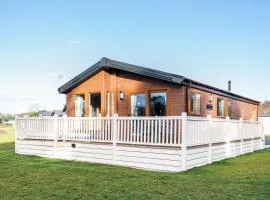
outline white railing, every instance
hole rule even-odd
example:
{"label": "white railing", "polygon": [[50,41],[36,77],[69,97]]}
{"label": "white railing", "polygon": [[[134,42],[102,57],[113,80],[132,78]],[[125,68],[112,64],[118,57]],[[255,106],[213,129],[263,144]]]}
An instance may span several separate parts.
{"label": "white railing", "polygon": [[58,131],[57,129],[58,135],[58,139],[63,140],[80,141],[107,142],[112,142],[112,119],[110,118],[95,118],[91,117],[93,118],[61,118],[57,119],[56,118],[57,122]]}
{"label": "white railing", "polygon": [[181,116],[151,117],[112,117],[84,118],[66,117],[62,118],[58,117],[34,118],[16,118],[16,131],[18,139],[37,139],[63,141],[99,142],[110,143],[151,145],[166,146],[177,146],[186,147],[207,144],[218,143],[258,138],[263,138],[262,126],[260,122],[254,121],[233,120],[225,119],[216,119],[200,117],[187,117],[185,113]]}
{"label": "white railing", "polygon": [[178,117],[119,117],[117,120],[117,130],[118,134],[117,141],[119,143],[138,144],[163,145],[180,145],[181,129],[181,117],[177,116]]}
{"label": "white railing", "polygon": [[210,117],[206,118],[196,117],[187,117],[187,145],[190,146],[213,143],[220,143],[224,142],[242,140],[251,139],[259,137],[262,137],[262,127],[260,122],[254,121],[234,120],[226,119],[213,119]]}
{"label": "white railing", "polygon": [[54,138],[54,126],[53,122],[54,122],[52,117],[45,117],[41,118],[17,118],[15,124],[16,122],[16,127],[17,137],[21,139],[42,139],[53,140]]}

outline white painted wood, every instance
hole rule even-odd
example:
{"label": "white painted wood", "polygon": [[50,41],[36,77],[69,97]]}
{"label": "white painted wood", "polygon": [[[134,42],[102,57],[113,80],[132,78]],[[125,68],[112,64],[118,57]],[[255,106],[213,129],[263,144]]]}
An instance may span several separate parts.
{"label": "white painted wood", "polygon": [[187,129],[187,113],[182,113],[182,127],[181,134],[182,132],[181,138],[182,136],[181,146],[182,156],[181,154],[182,159],[181,164],[182,164],[181,168],[183,172],[184,171],[186,170],[186,162],[187,146],[187,134],[188,136]]}
{"label": "white painted wood", "polygon": [[[188,117],[185,112],[181,116],[159,117],[119,117],[116,115],[112,117],[88,117],[84,118],[74,117],[63,118],[57,117],[35,118],[16,118],[16,141],[15,152],[21,154],[35,155],[73,160],[129,166],[152,170],[171,171],[181,171],[238,155],[255,151],[263,148],[263,130],[260,122],[238,120],[205,118],[199,117]],[[70,145],[75,143],[75,148]]]}

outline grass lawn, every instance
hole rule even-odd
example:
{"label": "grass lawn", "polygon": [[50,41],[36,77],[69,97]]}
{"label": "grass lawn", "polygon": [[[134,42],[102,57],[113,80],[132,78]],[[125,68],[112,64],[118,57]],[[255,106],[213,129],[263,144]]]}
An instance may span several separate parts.
{"label": "grass lawn", "polygon": [[14,155],[13,130],[9,128],[0,127],[0,199],[97,199],[270,199],[270,150],[263,150],[255,153],[237,157],[206,166],[193,169],[183,173],[164,173],[144,171],[135,169],[97,164],[92,164],[86,163],[43,158],[32,156]]}

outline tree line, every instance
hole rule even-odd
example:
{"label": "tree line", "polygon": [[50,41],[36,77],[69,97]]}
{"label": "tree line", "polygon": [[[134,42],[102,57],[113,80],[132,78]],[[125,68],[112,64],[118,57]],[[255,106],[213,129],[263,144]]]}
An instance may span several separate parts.
{"label": "tree line", "polygon": [[16,115],[20,117],[26,116],[33,117],[37,117],[39,113],[40,112],[24,112],[26,113],[14,114],[6,114],[0,113],[0,119],[3,119],[7,121],[12,120],[14,120],[16,116]]}

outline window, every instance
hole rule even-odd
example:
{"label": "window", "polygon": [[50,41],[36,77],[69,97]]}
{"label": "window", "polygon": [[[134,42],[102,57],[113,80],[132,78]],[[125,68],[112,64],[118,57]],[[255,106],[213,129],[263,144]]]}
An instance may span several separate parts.
{"label": "window", "polygon": [[85,96],[83,95],[75,95],[75,117],[83,117],[84,115],[84,106]]}
{"label": "window", "polygon": [[93,94],[89,94],[89,116],[93,117],[97,117],[101,116],[101,94],[99,93],[91,93]]}
{"label": "window", "polygon": [[145,103],[146,97],[145,99],[145,94],[132,94],[131,97],[131,116],[145,116]]}
{"label": "window", "polygon": [[232,101],[230,100],[228,100],[228,113],[229,117],[232,117]]}
{"label": "window", "polygon": [[150,112],[151,116],[165,116],[166,114],[166,93],[164,92],[154,92],[150,93]]}
{"label": "window", "polygon": [[200,94],[191,94],[190,97],[190,112],[194,114],[200,114]]}
{"label": "window", "polygon": [[225,117],[224,116],[224,100],[220,98],[218,98],[217,101],[217,116]]}

